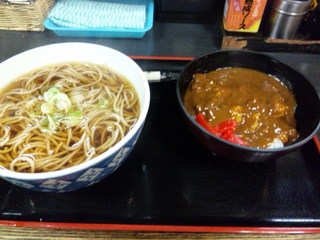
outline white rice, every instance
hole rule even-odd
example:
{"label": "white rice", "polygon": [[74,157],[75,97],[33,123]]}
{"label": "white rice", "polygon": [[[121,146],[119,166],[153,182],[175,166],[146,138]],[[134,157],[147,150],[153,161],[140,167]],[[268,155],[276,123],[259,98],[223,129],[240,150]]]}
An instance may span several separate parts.
{"label": "white rice", "polygon": [[273,139],[275,140],[271,143],[270,144],[268,147],[268,149],[272,149],[279,148],[285,147],[284,146],[281,140],[279,139]]}

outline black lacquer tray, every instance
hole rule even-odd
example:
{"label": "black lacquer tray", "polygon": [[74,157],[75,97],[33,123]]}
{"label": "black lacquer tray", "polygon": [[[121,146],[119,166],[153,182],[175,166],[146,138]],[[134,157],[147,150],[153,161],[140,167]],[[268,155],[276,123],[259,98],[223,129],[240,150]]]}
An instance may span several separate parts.
{"label": "black lacquer tray", "polygon": [[[26,221],[127,224],[177,225],[200,226],[235,226],[280,227],[320,227],[320,163],[319,152],[313,140],[297,150],[275,161],[253,164],[226,161],[215,156],[202,147],[187,129],[178,108],[174,81],[151,84],[151,101],[150,110],[141,136],[131,155],[120,168],[103,181],[80,191],[56,194],[35,192],[17,187],[0,179],[0,220]],[[143,67],[148,70],[148,65]]]}

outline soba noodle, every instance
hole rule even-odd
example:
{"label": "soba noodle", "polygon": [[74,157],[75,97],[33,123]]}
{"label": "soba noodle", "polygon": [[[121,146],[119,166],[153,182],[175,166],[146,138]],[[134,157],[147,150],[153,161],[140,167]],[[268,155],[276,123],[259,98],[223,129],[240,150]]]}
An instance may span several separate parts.
{"label": "soba noodle", "polygon": [[85,63],[62,63],[37,69],[18,79],[2,91],[0,98],[0,165],[12,171],[29,173],[54,171],[68,168],[89,160],[109,149],[124,137],[135,123],[140,113],[139,100],[135,90],[127,80],[117,73],[102,66]]}

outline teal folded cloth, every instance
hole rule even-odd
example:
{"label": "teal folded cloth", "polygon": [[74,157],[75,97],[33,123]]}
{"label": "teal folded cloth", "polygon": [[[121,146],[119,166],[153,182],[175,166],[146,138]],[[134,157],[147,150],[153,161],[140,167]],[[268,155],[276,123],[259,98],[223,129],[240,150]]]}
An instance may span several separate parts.
{"label": "teal folded cloth", "polygon": [[47,17],[56,24],[63,27],[78,28],[117,28],[140,29],[144,28],[146,19],[146,5],[134,4],[110,3],[110,2],[90,0],[58,0]]}

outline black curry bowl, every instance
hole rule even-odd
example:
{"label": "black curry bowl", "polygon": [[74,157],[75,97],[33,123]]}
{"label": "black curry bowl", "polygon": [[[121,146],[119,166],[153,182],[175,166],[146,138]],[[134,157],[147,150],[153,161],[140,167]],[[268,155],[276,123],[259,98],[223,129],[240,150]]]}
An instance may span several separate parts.
{"label": "black curry bowl", "polygon": [[[242,50],[222,50],[202,56],[191,61],[181,73],[180,77],[177,83],[177,93],[179,105],[182,110],[182,114],[186,120],[186,124],[193,134],[207,149],[223,159],[235,160],[245,162],[261,162],[278,158],[300,147],[312,139],[319,127],[320,111],[320,100],[317,92],[313,85],[300,73],[284,63],[267,55],[250,51]],[[280,80],[284,85],[288,87],[295,97],[297,104],[295,115],[297,125],[296,128],[299,133],[299,138],[289,145],[279,148],[270,149],[262,148],[254,148],[245,146],[241,146],[222,139],[210,133],[202,127],[196,122],[194,117],[187,112],[184,106],[184,99],[186,91],[195,73],[204,73],[224,67],[240,67],[254,69],[274,76]]]}

